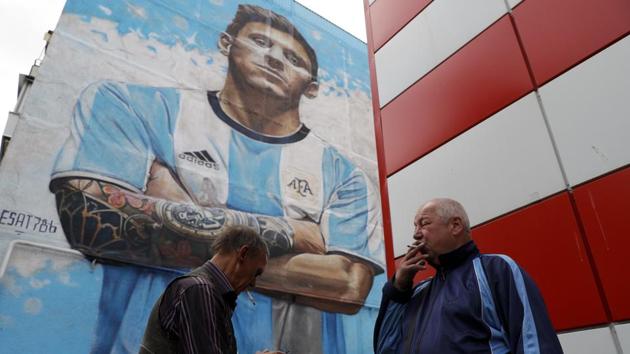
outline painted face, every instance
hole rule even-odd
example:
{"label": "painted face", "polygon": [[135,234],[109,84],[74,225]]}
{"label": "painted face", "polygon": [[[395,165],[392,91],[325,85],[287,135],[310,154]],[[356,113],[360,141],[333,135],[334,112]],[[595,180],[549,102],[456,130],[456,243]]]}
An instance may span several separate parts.
{"label": "painted face", "polygon": [[266,24],[258,22],[250,22],[245,25],[233,39],[229,53],[229,69],[232,76],[236,79],[238,84],[244,84],[252,88],[264,91],[277,97],[298,102],[301,96],[313,81],[310,73],[311,69],[311,63],[304,47],[288,33],[276,29]]}
{"label": "painted face", "polygon": [[262,253],[256,256],[250,257],[245,257],[240,264],[239,268],[237,272],[237,278],[235,283],[235,289],[236,293],[239,293],[250,287],[256,286],[255,285],[257,277],[262,274],[267,264],[267,254]]}
{"label": "painted face", "polygon": [[424,241],[425,245],[422,247],[421,252],[428,255],[429,262],[433,264],[439,264],[439,255],[452,251],[455,247],[456,242],[453,237],[451,221],[444,222],[441,217],[437,214],[433,205],[427,203],[416,215],[414,221],[414,246]]}

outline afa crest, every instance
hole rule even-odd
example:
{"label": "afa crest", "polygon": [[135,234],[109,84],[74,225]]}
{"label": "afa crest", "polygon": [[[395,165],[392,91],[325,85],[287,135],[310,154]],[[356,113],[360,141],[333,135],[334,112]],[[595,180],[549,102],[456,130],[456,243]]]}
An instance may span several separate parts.
{"label": "afa crest", "polygon": [[303,197],[313,196],[313,193],[309,184],[307,180],[294,177],[291,181],[290,183],[286,186],[291,188],[292,190],[298,194]]}

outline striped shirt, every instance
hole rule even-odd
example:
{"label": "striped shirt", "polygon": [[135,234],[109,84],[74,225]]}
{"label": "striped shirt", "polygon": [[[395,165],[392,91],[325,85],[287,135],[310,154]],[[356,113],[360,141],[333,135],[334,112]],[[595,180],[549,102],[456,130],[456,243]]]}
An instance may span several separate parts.
{"label": "striped shirt", "polygon": [[221,354],[236,353],[236,345],[231,321],[231,317],[236,304],[236,294],[224,273],[208,260],[205,264],[183,277],[177,279],[170,284],[163,295],[159,310],[160,324],[171,339],[176,338],[179,353],[216,353]]}

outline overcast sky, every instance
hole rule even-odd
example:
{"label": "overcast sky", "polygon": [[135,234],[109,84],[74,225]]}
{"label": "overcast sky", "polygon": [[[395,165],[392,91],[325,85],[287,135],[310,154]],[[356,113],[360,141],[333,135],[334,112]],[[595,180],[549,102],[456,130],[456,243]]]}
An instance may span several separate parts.
{"label": "overcast sky", "polygon": [[[54,30],[59,17],[62,11],[65,0],[0,0],[0,133],[3,133],[9,111],[13,110],[16,103],[19,73],[28,74],[32,65],[42,52],[45,43],[43,39],[45,33],[49,30]],[[363,7],[363,0],[298,0],[305,6],[336,24],[365,42],[366,38]]]}

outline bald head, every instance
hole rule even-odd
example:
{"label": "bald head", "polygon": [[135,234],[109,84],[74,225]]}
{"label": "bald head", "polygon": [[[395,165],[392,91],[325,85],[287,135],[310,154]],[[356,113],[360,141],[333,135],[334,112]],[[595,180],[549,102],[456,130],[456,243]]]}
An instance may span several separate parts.
{"label": "bald head", "polygon": [[440,198],[431,200],[420,207],[414,219],[414,245],[422,246],[421,251],[427,255],[429,263],[433,265],[440,264],[439,256],[452,251],[467,243],[471,240],[470,230],[470,226],[467,214],[461,204],[454,200],[445,198]]}
{"label": "bald head", "polygon": [[422,205],[416,214],[413,223],[415,228],[413,245],[421,247],[421,252],[425,254],[430,264],[433,265],[440,264],[440,256],[456,249],[470,241],[470,224],[464,208],[461,204],[451,199],[443,198],[438,198],[429,201]]}
{"label": "bald head", "polygon": [[465,233],[470,235],[470,224],[468,216],[463,206],[458,201],[448,198],[436,198],[427,202],[421,206],[418,210],[419,211],[426,207],[432,208],[440,218],[442,222],[446,223],[453,218],[458,218],[460,219]]}
{"label": "bald head", "polygon": [[249,287],[255,286],[256,278],[262,274],[267,264],[268,258],[268,249],[265,243],[259,234],[254,230],[245,226],[239,225],[227,227],[215,240],[212,246],[214,254],[211,260],[226,276],[228,280],[237,294]]}

